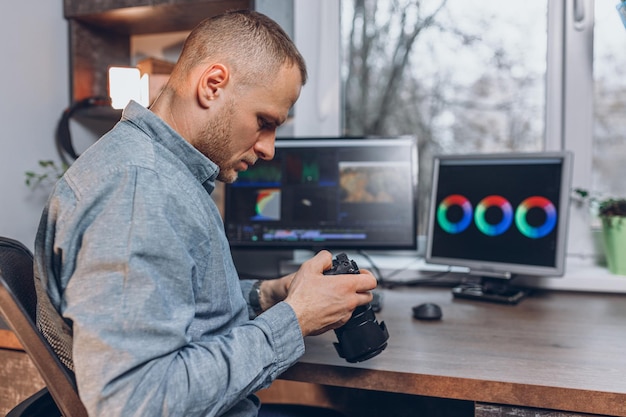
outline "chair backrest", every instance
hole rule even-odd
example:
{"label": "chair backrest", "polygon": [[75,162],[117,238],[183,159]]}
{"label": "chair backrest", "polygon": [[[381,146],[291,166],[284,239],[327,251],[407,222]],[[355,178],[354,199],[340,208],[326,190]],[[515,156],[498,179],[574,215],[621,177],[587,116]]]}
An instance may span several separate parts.
{"label": "chair backrest", "polygon": [[64,417],[87,417],[87,413],[78,395],[73,373],[65,367],[46,339],[38,329],[36,324],[37,298],[35,288],[33,270],[33,256],[29,249],[19,242],[5,237],[0,237],[0,311],[40,373],[51,395]]}

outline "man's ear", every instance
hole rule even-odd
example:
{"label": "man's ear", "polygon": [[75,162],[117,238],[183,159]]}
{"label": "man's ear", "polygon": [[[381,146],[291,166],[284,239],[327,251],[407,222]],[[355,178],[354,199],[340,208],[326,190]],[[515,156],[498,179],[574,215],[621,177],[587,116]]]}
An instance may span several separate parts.
{"label": "man's ear", "polygon": [[212,64],[203,71],[197,86],[197,92],[199,104],[206,109],[211,105],[211,101],[215,100],[228,82],[229,78],[229,71],[227,67],[221,64]]}

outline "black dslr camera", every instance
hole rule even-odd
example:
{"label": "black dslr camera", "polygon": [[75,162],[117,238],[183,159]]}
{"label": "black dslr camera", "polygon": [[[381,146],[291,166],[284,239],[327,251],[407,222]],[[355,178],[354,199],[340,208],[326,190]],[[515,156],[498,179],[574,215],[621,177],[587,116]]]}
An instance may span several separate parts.
{"label": "black dslr camera", "polygon": [[[340,357],[344,358],[350,363],[361,362],[376,356],[386,348],[389,335],[384,322],[378,323],[370,303],[366,305],[358,306],[353,312],[351,317],[348,322],[339,328],[334,330],[338,340],[334,345]],[[345,253],[341,253],[334,258],[332,268],[324,272],[324,275],[353,274],[359,274],[359,270],[355,262],[349,259]]]}

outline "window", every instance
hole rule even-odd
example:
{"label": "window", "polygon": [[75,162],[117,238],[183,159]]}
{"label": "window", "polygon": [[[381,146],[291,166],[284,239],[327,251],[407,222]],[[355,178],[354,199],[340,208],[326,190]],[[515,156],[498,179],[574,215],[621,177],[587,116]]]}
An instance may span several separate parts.
{"label": "window", "polygon": [[395,135],[410,134],[418,136],[420,165],[420,229],[424,231],[430,183],[432,155],[441,153],[503,152],[534,151],[544,149],[548,7],[546,2],[507,2],[495,1],[469,2],[462,0],[411,0],[381,1],[343,0],[341,14],[343,52],[342,71],[344,82],[344,130],[346,135]]}

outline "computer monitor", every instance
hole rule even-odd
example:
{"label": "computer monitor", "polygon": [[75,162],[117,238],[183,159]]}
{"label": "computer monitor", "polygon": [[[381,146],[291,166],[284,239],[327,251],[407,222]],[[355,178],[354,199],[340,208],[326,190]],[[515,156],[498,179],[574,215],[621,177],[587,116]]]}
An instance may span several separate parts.
{"label": "computer monitor", "polygon": [[233,253],[253,249],[257,255],[260,249],[291,251],[295,249],[328,250],[335,252],[342,250],[375,249],[417,249],[417,143],[415,137],[361,138],[277,138],[275,157],[270,161],[260,160],[247,171],[240,173],[237,181],[225,187],[225,228]]}
{"label": "computer monitor", "polygon": [[516,304],[524,295],[524,291],[511,286],[508,281],[516,275],[562,276],[564,272],[566,248],[572,157],[570,152],[542,152],[538,153],[444,155],[434,156],[432,189],[425,260],[430,263],[468,267],[470,273],[482,278],[476,284],[459,286],[453,290],[454,296],[475,298]]}

